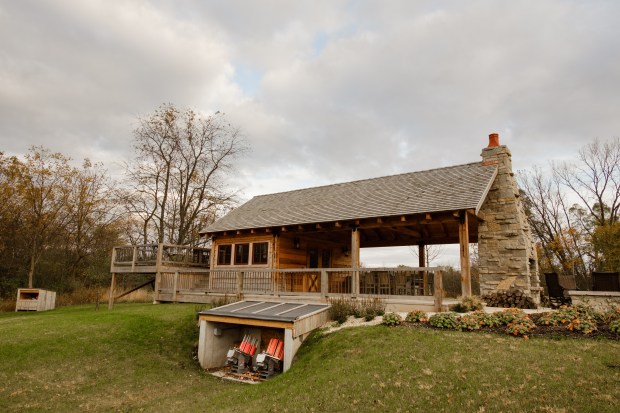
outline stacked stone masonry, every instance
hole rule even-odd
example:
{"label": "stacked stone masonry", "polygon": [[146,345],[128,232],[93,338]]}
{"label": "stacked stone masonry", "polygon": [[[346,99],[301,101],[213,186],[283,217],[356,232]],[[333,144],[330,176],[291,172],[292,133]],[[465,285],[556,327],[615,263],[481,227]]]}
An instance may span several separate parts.
{"label": "stacked stone masonry", "polygon": [[483,164],[497,164],[498,173],[480,210],[481,221],[478,229],[479,266],[481,295],[487,295],[496,291],[514,288],[521,290],[538,304],[540,300],[540,286],[536,250],[521,200],[519,190],[512,170],[511,153],[505,145],[482,149]]}

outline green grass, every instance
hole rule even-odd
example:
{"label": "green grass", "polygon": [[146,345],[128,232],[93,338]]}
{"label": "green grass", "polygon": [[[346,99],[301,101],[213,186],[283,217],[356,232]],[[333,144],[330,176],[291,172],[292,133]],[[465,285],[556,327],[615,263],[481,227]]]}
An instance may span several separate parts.
{"label": "green grass", "polygon": [[192,350],[197,340],[195,305],[122,304],[111,311],[96,311],[91,307],[69,307],[45,313],[0,313],[0,411],[213,411],[234,412],[375,411],[470,411],[611,412],[620,410],[620,342],[611,340],[565,339],[558,340],[540,339],[523,340],[501,335],[378,326],[344,330],[327,336],[315,335],[303,345],[292,370],[268,382],[254,386],[226,382],[204,373],[192,357]]}

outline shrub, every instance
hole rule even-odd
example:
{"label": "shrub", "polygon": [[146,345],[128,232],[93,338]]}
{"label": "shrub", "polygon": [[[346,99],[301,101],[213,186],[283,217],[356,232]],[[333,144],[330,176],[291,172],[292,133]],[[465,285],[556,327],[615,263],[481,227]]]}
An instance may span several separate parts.
{"label": "shrub", "polygon": [[363,317],[366,321],[370,321],[377,316],[385,314],[385,307],[386,305],[384,300],[379,298],[365,298],[358,301],[357,312],[360,314],[359,317]]}
{"label": "shrub", "polygon": [[550,325],[554,326],[559,325],[566,325],[568,330],[573,331],[580,331],[585,334],[589,334],[597,329],[597,319],[600,319],[604,316],[589,307],[581,306],[576,306],[572,307],[562,306],[558,310],[544,314],[540,317],[539,322],[546,325]]}
{"label": "shrub", "polygon": [[331,306],[329,309],[329,314],[330,318],[340,324],[344,323],[350,315],[354,315],[357,310],[357,302],[351,299],[345,298],[337,298],[333,299],[328,299]]}
{"label": "shrub", "polygon": [[437,313],[431,316],[428,321],[431,326],[439,328],[444,328],[455,329],[458,324],[458,317],[456,313],[452,312],[446,312],[442,313]]}
{"label": "shrub", "polygon": [[228,296],[226,293],[223,297],[219,297],[214,300],[211,304],[211,308],[214,308],[226,305],[233,303],[237,301],[235,296]]}
{"label": "shrub", "polygon": [[611,323],[612,321],[620,319],[620,306],[614,308],[613,307],[608,309],[607,311],[603,312],[597,314],[597,319],[601,321],[602,323],[607,324]]}
{"label": "shrub", "polygon": [[478,310],[482,310],[483,306],[481,301],[479,297],[475,296],[471,296],[469,297],[465,297],[461,298],[460,302],[449,307],[450,310],[455,312],[462,313]]}
{"label": "shrub", "polygon": [[618,334],[620,334],[620,319],[616,319],[609,324],[609,328],[611,332]]}
{"label": "shrub", "polygon": [[500,326],[501,325],[507,325],[513,322],[521,319],[527,316],[525,314],[522,309],[513,308],[509,308],[499,312],[495,313],[496,318]]}
{"label": "shrub", "polygon": [[389,313],[384,314],[382,324],[388,326],[396,326],[400,325],[402,321],[402,317],[399,314],[391,312]]}
{"label": "shrub", "polygon": [[405,319],[405,321],[410,323],[421,322],[427,322],[428,318],[427,314],[423,311],[419,310],[415,310],[408,313]]}
{"label": "shrub", "polygon": [[478,323],[480,327],[495,327],[501,325],[502,323],[500,319],[496,313],[487,313],[481,310],[479,310],[472,313],[471,312],[471,316],[475,318]]}
{"label": "shrub", "polygon": [[467,315],[459,316],[456,328],[460,331],[467,330],[475,330],[480,329],[480,325],[477,317],[473,315],[469,314]]}
{"label": "shrub", "polygon": [[332,306],[330,310],[330,317],[334,320],[341,324],[346,321],[347,317],[351,315],[357,318],[363,318],[367,321],[371,321],[377,316],[385,314],[385,300],[378,298],[365,298],[361,299],[343,298],[329,299],[329,302]]}
{"label": "shrub", "polygon": [[528,333],[536,327],[534,323],[527,315],[523,315],[523,317],[514,319],[512,322],[508,323],[506,330],[506,333],[516,336],[520,335],[527,339],[528,338]]}

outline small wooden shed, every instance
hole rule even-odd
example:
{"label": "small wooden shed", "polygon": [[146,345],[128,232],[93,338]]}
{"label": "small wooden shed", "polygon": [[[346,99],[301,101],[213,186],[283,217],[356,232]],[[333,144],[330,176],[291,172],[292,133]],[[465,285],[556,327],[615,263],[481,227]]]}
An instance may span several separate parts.
{"label": "small wooden shed", "polygon": [[[283,302],[241,301],[201,312],[199,313],[200,327],[198,354],[200,365],[206,369],[223,367],[226,360],[227,351],[245,335],[249,335],[257,339],[258,343],[264,343],[268,337],[267,333],[278,335],[284,342],[283,372],[290,368],[294,356],[304,340],[308,337],[310,333],[328,321],[329,304],[306,304]],[[260,344],[257,353],[258,354],[266,344]]]}
{"label": "small wooden shed", "polygon": [[55,308],[56,292],[41,289],[29,288],[17,289],[16,311],[47,311]]}

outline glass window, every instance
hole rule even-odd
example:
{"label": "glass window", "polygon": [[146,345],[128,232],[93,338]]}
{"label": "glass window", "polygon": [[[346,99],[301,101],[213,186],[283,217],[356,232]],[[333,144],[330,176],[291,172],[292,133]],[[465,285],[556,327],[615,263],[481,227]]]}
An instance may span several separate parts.
{"label": "glass window", "polygon": [[319,255],[317,250],[315,249],[310,249],[308,252],[308,267],[311,268],[319,268]]}
{"label": "glass window", "polygon": [[249,244],[245,243],[247,244],[235,244],[235,257],[234,259],[235,265],[247,265],[249,262]]}
{"label": "glass window", "polygon": [[253,253],[252,264],[268,264],[268,242],[261,242],[259,243],[253,243]]}
{"label": "glass window", "polygon": [[322,251],[322,264],[321,262],[322,268],[330,268],[331,266],[331,250],[326,249]]}
{"label": "glass window", "polygon": [[217,261],[218,265],[230,265],[231,263],[231,256],[232,246],[228,244],[229,245],[219,245],[218,248],[218,259]]}

